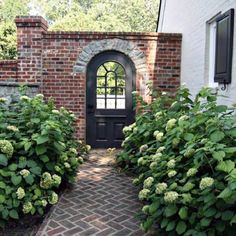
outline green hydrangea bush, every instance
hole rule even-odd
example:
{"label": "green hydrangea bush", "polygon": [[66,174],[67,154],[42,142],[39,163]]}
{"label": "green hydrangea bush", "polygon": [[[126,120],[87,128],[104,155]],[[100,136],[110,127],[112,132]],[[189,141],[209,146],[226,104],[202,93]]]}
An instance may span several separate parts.
{"label": "green hydrangea bush", "polygon": [[236,226],[236,170],[235,166],[236,160],[236,118],[234,110],[222,105],[217,105],[216,96],[212,94],[210,89],[204,88],[192,100],[188,88],[181,88],[174,100],[165,95],[160,96],[150,104],[146,104],[141,97],[137,96],[140,107],[134,124],[124,128],[125,139],[123,143],[123,151],[118,155],[117,160],[120,165],[136,173],[138,177],[133,180],[134,184],[140,185],[142,189],[139,193],[139,199],[145,202],[141,216],[142,222],[141,227],[146,231],[150,230],[154,223],[157,228],[157,235],[183,235],[187,236],[194,235],[200,236],[227,235],[235,235]]}
{"label": "green hydrangea bush", "polygon": [[88,147],[81,142],[77,142],[74,136],[74,131],[73,124],[75,117],[73,113],[68,111],[63,107],[57,110],[52,100],[45,102],[42,94],[38,94],[33,99],[26,96],[21,96],[19,102],[7,104],[5,98],[0,98],[0,226],[3,227],[5,222],[11,218],[16,219],[25,214],[44,214],[46,207],[57,203],[58,199],[58,193],[60,186],[64,183],[72,183],[75,179],[77,168],[83,161],[82,155],[87,151]]}

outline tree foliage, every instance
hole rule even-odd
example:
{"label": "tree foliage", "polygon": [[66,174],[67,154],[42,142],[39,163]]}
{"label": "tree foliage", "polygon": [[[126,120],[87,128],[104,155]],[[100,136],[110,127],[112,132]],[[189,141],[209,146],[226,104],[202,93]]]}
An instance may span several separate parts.
{"label": "tree foliage", "polygon": [[15,17],[18,15],[29,15],[28,0],[3,0],[0,4],[0,59],[14,59],[16,56],[16,27],[14,21]]}
{"label": "tree foliage", "polygon": [[74,31],[122,31],[133,32],[137,31],[144,32],[155,31],[159,0],[102,0],[104,1],[98,0],[2,0],[0,3],[0,59],[12,59],[16,57],[16,30],[14,20],[17,15],[42,15],[49,23],[49,30]]}

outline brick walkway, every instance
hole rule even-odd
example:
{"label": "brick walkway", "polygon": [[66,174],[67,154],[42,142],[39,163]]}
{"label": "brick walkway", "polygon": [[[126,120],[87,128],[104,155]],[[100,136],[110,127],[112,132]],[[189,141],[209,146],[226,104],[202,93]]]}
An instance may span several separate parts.
{"label": "brick walkway", "polygon": [[36,236],[51,236],[58,235],[70,236],[74,235],[83,236],[88,236],[92,235],[101,236],[105,236],[109,235],[116,236],[126,236],[130,235],[134,236],[145,235],[139,228],[140,223],[135,216],[138,210],[140,210],[142,205],[137,198],[138,191],[132,184],[131,179],[122,173],[118,173],[116,169],[112,165],[114,161],[114,157],[110,156],[104,151],[92,151],[88,161],[81,166],[78,176],[79,180],[75,185],[72,191],[66,192],[62,195],[58,204],[53,208],[49,218],[45,220],[38,232]]}

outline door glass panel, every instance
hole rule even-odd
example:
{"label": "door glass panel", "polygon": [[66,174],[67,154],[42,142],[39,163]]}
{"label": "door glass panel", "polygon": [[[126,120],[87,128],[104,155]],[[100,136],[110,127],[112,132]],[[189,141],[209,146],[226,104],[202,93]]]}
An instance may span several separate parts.
{"label": "door glass panel", "polygon": [[98,75],[97,80],[97,87],[104,87],[105,85],[105,76],[103,77],[99,77]]}
{"label": "door glass panel", "polygon": [[103,98],[101,97],[105,98],[105,88],[99,88],[101,87],[97,88],[97,97]]}
{"label": "door glass panel", "polygon": [[97,101],[97,109],[125,109],[125,96],[126,76],[124,68],[118,63],[116,62],[110,61],[108,62],[103,63],[105,64],[100,65],[97,71],[97,85],[96,89]]}
{"label": "door glass panel", "polygon": [[125,99],[117,99],[117,109],[125,109]]}
{"label": "door glass panel", "polygon": [[116,74],[113,72],[109,72],[106,74],[107,82],[107,86],[112,87],[116,86]]}
{"label": "door glass panel", "polygon": [[122,87],[126,86],[125,85],[125,78],[123,77],[118,77],[117,80],[117,86]]}
{"label": "door glass panel", "polygon": [[105,109],[105,99],[103,99],[97,98],[97,103],[96,101],[97,109]]}
{"label": "door glass panel", "polygon": [[125,88],[117,88],[117,98],[118,96],[121,97],[125,97]]}
{"label": "door glass panel", "polygon": [[106,69],[103,65],[99,67],[97,71],[97,76],[106,76],[104,75],[108,72],[107,71]]}
{"label": "door glass panel", "polygon": [[108,98],[107,98],[107,109],[115,109],[115,99],[110,98],[112,99]]}

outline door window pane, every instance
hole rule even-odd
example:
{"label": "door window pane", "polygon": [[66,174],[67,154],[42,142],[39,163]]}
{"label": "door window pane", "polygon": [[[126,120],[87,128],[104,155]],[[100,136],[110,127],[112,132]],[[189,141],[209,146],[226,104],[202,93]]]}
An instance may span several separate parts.
{"label": "door window pane", "polygon": [[97,109],[105,109],[105,99],[103,99],[97,98],[97,103],[96,101],[97,105],[97,107],[96,105]]}
{"label": "door window pane", "polygon": [[105,76],[103,77],[97,77],[97,87],[104,87],[105,85]]}
{"label": "door window pane", "polygon": [[125,71],[123,67],[123,66],[116,62],[111,61],[107,62],[106,62],[99,67],[97,71],[97,85],[96,89],[97,103],[97,109],[125,109],[125,91],[126,83],[125,79],[126,79]]}
{"label": "door window pane", "polygon": [[107,109],[115,109],[115,99],[113,99],[107,98]]}
{"label": "door window pane", "polygon": [[125,109],[125,99],[117,99],[117,109]]}

